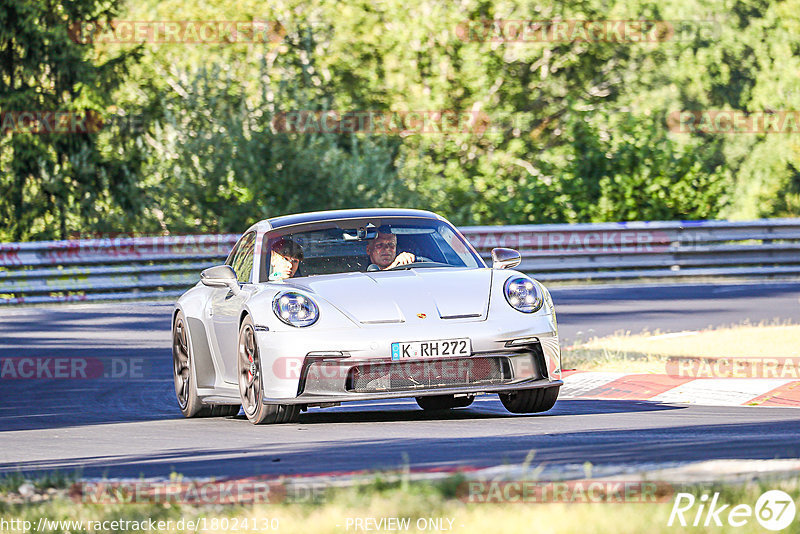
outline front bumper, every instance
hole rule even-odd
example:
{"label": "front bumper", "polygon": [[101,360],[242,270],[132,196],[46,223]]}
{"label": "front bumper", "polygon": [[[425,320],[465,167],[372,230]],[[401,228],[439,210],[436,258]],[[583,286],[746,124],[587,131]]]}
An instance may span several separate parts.
{"label": "front bumper", "polygon": [[[264,392],[263,402],[269,404],[301,404],[310,406],[330,403],[436,395],[492,393],[557,386],[561,386],[560,352],[556,327],[550,315],[532,317],[513,325],[487,321],[440,321],[433,325],[380,325],[341,332],[327,331],[316,334],[311,331],[257,332],[262,365]],[[391,342],[417,341],[432,339],[454,339],[470,337],[473,354],[468,358],[446,358],[391,361]],[[477,372],[487,360],[501,361],[502,372]],[[371,381],[363,379],[355,386],[353,376],[365,369],[373,373]],[[515,340],[523,340],[521,345],[508,346]]]}
{"label": "front bumper", "polygon": [[268,404],[299,404],[311,406],[330,403],[416,397],[453,394],[462,395],[475,395],[485,393],[500,393],[526,389],[532,389],[559,386],[563,385],[563,380],[530,379],[510,384],[483,386],[463,386],[451,388],[424,389],[417,391],[398,391],[376,392],[365,394],[349,394],[321,395],[304,393],[294,398],[264,398],[263,403]]}

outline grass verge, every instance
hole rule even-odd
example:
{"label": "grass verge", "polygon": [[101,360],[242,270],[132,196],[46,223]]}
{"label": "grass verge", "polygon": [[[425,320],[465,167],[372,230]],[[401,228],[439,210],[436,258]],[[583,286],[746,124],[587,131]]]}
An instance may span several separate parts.
{"label": "grass verge", "polygon": [[[111,503],[97,504],[71,498],[67,489],[52,481],[22,481],[17,477],[0,481],[0,516],[7,522],[18,519],[38,526],[41,517],[51,522],[70,521],[74,523],[45,530],[49,532],[143,532],[148,530],[127,524],[122,528],[113,528],[112,521],[146,522],[150,520],[170,523],[159,531],[165,532],[244,532],[321,533],[366,532],[367,528],[355,528],[355,519],[394,519],[408,525],[407,529],[375,528],[370,531],[430,532],[440,530],[464,533],[530,533],[535,525],[535,532],[550,533],[572,532],[605,533],[674,532],[682,528],[668,525],[675,499],[674,494],[662,495],[658,502],[630,503],[586,502],[588,494],[566,494],[565,502],[469,502],[469,493],[464,491],[466,480],[460,475],[437,481],[412,482],[404,479],[391,481],[378,477],[366,484],[326,490],[305,502],[245,505],[181,504],[174,502]],[[673,487],[672,491],[689,493],[697,498],[697,505],[683,515],[690,524],[694,520],[702,495],[708,495],[710,500],[717,491],[719,504],[744,504],[754,507],[760,495],[768,490],[783,489],[796,503],[800,497],[800,477],[735,485]],[[722,514],[723,527],[688,527],[694,532],[727,532],[732,528],[725,523],[727,515]],[[739,533],[764,532],[763,528],[753,516],[745,526],[735,529]],[[90,522],[109,522],[107,528],[87,528]],[[800,522],[796,520],[784,532],[800,532]],[[23,484],[40,488],[34,495]],[[32,501],[32,495],[40,496],[37,502]],[[493,495],[503,500],[501,493],[483,495]],[[191,520],[195,528],[185,527]],[[182,519],[184,528],[178,528]],[[21,530],[3,529],[10,532]]]}
{"label": "grass verge", "polygon": [[766,324],[754,325],[744,324],[735,326],[705,330],[670,333],[653,332],[634,335],[622,332],[608,337],[596,338],[565,348],[562,353],[564,368],[586,371],[614,371],[634,373],[664,373],[668,357],[680,356],[704,358],[749,358],[800,357],[800,325],[786,324]]}

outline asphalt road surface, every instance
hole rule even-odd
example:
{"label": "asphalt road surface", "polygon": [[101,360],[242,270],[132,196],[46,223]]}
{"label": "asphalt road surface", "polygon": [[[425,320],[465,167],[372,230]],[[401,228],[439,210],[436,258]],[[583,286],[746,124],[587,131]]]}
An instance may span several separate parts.
{"label": "asphalt road surface", "polygon": [[[480,397],[471,407],[440,416],[421,412],[412,399],[356,404],[302,413],[298,424],[254,427],[242,417],[185,421],[177,410],[171,378],[170,305],[150,303],[112,303],[0,309],[0,471],[79,471],[85,476],[168,476],[173,470],[190,476],[316,473],[397,467],[407,460],[413,468],[482,467],[523,461],[529,451],[536,450],[536,460],[554,464],[607,464],[684,461],[724,458],[800,458],[800,413],[799,409],[669,405],[632,401],[560,400],[548,414],[521,416],[508,414],[495,396]],[[800,283],[738,285],[695,285],[561,289],[552,291],[559,313],[560,334],[567,341],[624,330],[679,331],[751,321],[800,321]],[[90,379],[14,379],[6,358],[81,356],[89,362]],[[50,368],[43,374],[68,371]]]}

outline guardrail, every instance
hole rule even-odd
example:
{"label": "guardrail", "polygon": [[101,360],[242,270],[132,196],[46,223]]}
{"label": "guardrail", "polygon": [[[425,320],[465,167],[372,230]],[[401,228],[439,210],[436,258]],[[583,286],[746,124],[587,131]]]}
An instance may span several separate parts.
{"label": "guardrail", "polygon": [[[541,280],[601,280],[645,278],[728,277],[772,277],[800,275],[800,219],[772,219],[743,222],[715,221],[685,221],[466,227],[460,229],[488,262],[493,247],[517,248],[524,260],[519,268]],[[198,280],[200,269],[222,262],[239,236],[228,234],[155,237],[137,237],[16,243],[0,243],[0,304],[9,304],[170,297],[178,296]]]}
{"label": "guardrail", "polygon": [[519,269],[543,280],[597,280],[645,278],[725,277],[730,276],[765,277],[800,274],[800,219],[769,219],[743,222],[717,221],[672,221],[489,227],[465,227],[460,229],[486,259],[492,247],[504,246],[519,249],[524,259]]}
{"label": "guardrail", "polygon": [[151,237],[114,237],[98,239],[12,243],[0,243],[0,304],[9,304],[120,299],[136,299],[178,296],[197,281],[201,270],[224,260],[239,236],[234,234]]}

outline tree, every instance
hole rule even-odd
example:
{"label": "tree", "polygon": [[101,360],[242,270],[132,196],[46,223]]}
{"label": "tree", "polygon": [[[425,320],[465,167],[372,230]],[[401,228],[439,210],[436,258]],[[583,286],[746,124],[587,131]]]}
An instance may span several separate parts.
{"label": "tree", "polygon": [[[3,193],[0,197],[0,212],[6,224],[0,230],[0,237],[15,240],[38,238],[67,237],[71,231],[82,231],[87,223],[98,222],[114,203],[124,203],[135,196],[137,172],[125,168],[126,155],[119,155],[127,141],[124,136],[113,141],[117,150],[112,160],[102,153],[97,132],[113,98],[113,93],[123,79],[127,64],[139,54],[134,50],[104,59],[95,57],[92,43],[76,37],[75,29],[88,22],[110,20],[118,11],[120,0],[4,0],[0,14],[0,108],[3,112],[4,127],[0,132],[0,166]],[[25,112],[40,117],[33,127],[45,132],[31,131]],[[56,113],[66,121],[49,133]]]}
{"label": "tree", "polygon": [[246,84],[233,75],[240,68],[237,64],[223,66],[217,63],[192,71],[174,69],[167,78],[169,88],[160,95],[163,116],[152,139],[152,151],[144,171],[156,184],[146,192],[147,202],[164,214],[163,225],[172,233],[203,231],[214,232],[240,232],[256,220],[295,212],[403,204],[404,191],[397,175],[398,139],[376,137],[288,128],[280,122],[283,113],[302,113],[314,118],[316,112],[337,109],[335,87],[321,79],[315,68],[317,59],[316,42],[311,28],[301,28],[287,35],[281,53],[264,57],[260,66],[252,67]]}

